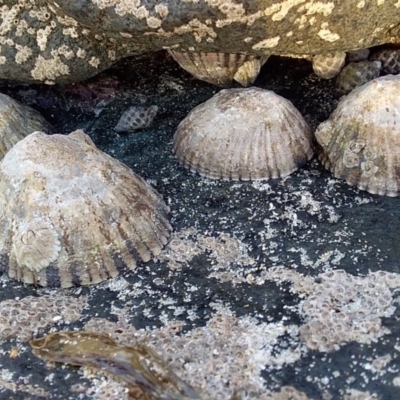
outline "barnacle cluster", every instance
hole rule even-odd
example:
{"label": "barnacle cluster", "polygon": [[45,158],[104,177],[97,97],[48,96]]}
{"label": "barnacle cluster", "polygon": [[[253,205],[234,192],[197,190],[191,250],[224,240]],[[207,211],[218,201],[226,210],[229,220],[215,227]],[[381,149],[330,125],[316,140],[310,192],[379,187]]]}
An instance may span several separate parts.
{"label": "barnacle cluster", "polygon": [[75,297],[62,294],[43,295],[38,297],[30,296],[15,300],[5,300],[0,303],[0,340],[12,338],[16,338],[21,341],[26,341],[45,329],[59,322],[72,322],[77,320],[82,316],[81,312],[86,305],[87,297],[83,296]]}

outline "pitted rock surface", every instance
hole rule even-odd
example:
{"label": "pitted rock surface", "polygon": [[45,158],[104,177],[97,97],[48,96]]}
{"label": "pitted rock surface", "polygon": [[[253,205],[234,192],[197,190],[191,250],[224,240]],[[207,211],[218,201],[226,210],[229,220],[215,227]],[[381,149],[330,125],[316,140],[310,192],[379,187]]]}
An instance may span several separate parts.
{"label": "pitted rock surface", "polygon": [[84,79],[97,74],[119,59],[132,54],[169,48],[179,51],[199,51],[233,53],[296,55],[300,56],[353,50],[388,43],[395,43],[400,33],[398,15],[400,4],[399,0],[380,0],[376,2],[355,1],[271,0],[250,1],[218,0],[153,1],[127,0],[17,0],[3,0],[0,10],[0,78],[23,81],[70,82]]}

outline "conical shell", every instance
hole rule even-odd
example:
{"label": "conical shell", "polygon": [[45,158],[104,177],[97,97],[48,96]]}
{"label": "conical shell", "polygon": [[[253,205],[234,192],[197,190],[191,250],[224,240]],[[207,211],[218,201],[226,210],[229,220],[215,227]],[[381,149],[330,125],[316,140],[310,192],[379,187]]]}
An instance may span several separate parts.
{"label": "conical shell", "polygon": [[360,189],[376,194],[392,196],[397,196],[399,192],[400,180],[400,76],[387,75],[373,80],[354,90],[340,101],[337,107],[328,120],[320,124],[317,129],[315,135],[323,150],[319,158],[326,168],[331,170],[335,177],[346,180],[348,184],[356,186]]}
{"label": "conical shell", "polygon": [[370,60],[376,61],[380,61],[382,64],[382,69],[385,73],[390,74],[400,74],[400,47],[390,47],[388,48],[381,49],[375,52],[370,56]]}
{"label": "conical shell", "polygon": [[158,111],[158,107],[154,105],[150,106],[144,107],[133,106],[124,111],[114,129],[118,132],[133,132],[136,130],[145,128],[150,127]]}
{"label": "conical shell", "polygon": [[204,103],[198,106],[180,123],[174,136],[173,149],[179,161],[191,170],[212,179],[241,180],[275,178],[286,176],[307,162],[313,156],[312,135],[309,127],[301,115],[291,102],[270,91],[252,87],[247,89],[224,89]]}
{"label": "conical shell", "polygon": [[258,75],[262,66],[267,61],[268,56],[259,57],[250,55],[231,53],[225,53],[177,52],[172,50],[168,50],[171,55],[179,64],[185,70],[198,79],[223,87],[229,87],[234,79],[243,86],[250,86],[254,82]]}
{"label": "conical shell", "polygon": [[377,78],[380,74],[381,70],[381,61],[362,61],[357,63],[353,62],[349,63],[340,73],[337,78],[336,83],[336,88],[338,93],[342,95],[347,94],[352,90],[368,82],[373,79]]}
{"label": "conical shell", "polygon": [[0,161],[8,151],[19,141],[34,131],[42,131],[46,133],[51,133],[52,129],[51,125],[43,118],[39,112],[14,100],[8,96],[0,93]]}
{"label": "conical shell", "polygon": [[67,136],[58,134],[49,136],[39,132],[35,132],[16,144],[6,155],[0,164],[0,272],[6,272],[10,278],[43,286],[64,287],[93,284],[115,276],[122,271],[135,268],[137,260],[147,261],[159,253],[170,235],[171,227],[166,217],[168,209],[160,197],[146,182],[136,175],[126,166],[97,149],[89,137],[81,131],[76,131]]}
{"label": "conical shell", "polygon": [[338,75],[343,67],[345,63],[346,57],[346,53],[342,52],[336,52],[336,53],[316,55],[312,57],[312,64],[315,74],[325,79],[330,79]]}

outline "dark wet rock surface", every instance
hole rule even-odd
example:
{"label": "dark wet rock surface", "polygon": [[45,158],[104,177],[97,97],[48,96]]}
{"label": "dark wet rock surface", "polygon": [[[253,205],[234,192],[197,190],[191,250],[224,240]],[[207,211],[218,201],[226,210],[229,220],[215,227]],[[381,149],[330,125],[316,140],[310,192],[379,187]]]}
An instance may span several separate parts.
{"label": "dark wet rock surface", "polygon": [[[164,251],[159,260],[140,265],[112,283],[61,291],[35,288],[1,278],[0,301],[48,294],[65,298],[88,296],[80,320],[69,323],[62,316],[52,315],[46,327],[33,335],[38,337],[53,330],[82,329],[92,318],[105,318],[126,331],[128,326],[156,331],[170,321],[182,321],[181,337],[197,328],[207,328],[207,323],[223,308],[241,320],[250,316],[255,326],[263,324],[270,329],[277,326],[285,327],[276,340],[266,344],[271,358],[262,359],[265,349],[258,348],[265,370],[258,370],[264,385],[257,383],[247,395],[244,389],[238,393],[246,399],[261,398],[264,391],[278,392],[282,386],[292,386],[311,399],[398,399],[400,395],[400,333],[398,295],[400,216],[397,198],[380,197],[359,191],[334,178],[315,159],[287,178],[269,181],[232,183],[201,178],[180,167],[172,153],[172,137],[177,126],[192,108],[211,97],[220,89],[192,78],[161,52],[122,61],[100,78],[93,78],[89,83],[66,86],[31,86],[2,83],[1,91],[39,110],[63,134],[81,127],[100,149],[125,163],[154,186],[171,208],[171,220],[176,236],[174,249]],[[0,342],[0,399],[77,399],[102,398],[92,378],[75,367],[57,365],[49,368],[32,354],[28,343],[9,338]],[[310,316],[301,309],[318,283],[324,291],[325,272],[345,270],[347,274],[338,284],[339,289],[348,276],[366,277],[353,285],[358,291],[351,301],[337,300],[337,311],[330,302],[328,313],[350,313],[349,309],[359,309],[368,315],[376,312],[381,322],[341,343],[331,352],[308,348],[300,339],[297,328],[309,322]],[[272,90],[292,101],[313,128],[327,118],[337,103],[333,82],[320,80],[312,72],[310,64],[303,60],[270,58],[254,85]],[[159,109],[152,127],[131,134],[117,134],[113,129],[123,111],[131,105],[142,106],[158,105]],[[380,315],[367,287],[373,286],[372,272],[386,271],[392,283],[390,305]],[[216,389],[214,399],[230,399],[232,387],[240,387],[234,375],[227,377],[225,398]],[[280,279],[271,273],[281,268],[295,272],[294,279]],[[309,289],[298,289],[296,283],[308,280]],[[11,357],[13,349],[18,349],[18,356]],[[381,293],[377,289],[375,296],[377,302]],[[229,346],[230,335],[227,331],[226,342]],[[271,361],[274,355],[281,361]],[[240,368],[244,360],[237,360]]]}

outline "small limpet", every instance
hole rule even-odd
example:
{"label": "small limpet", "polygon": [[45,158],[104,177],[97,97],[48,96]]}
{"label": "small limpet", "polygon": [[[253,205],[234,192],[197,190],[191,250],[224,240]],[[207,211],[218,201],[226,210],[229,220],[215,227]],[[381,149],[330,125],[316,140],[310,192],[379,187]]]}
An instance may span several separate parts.
{"label": "small limpet", "polygon": [[150,127],[158,111],[158,107],[154,105],[151,106],[143,107],[133,106],[124,111],[114,129],[117,132],[132,132],[136,130],[145,128]]}
{"label": "small limpet", "polygon": [[269,90],[252,87],[245,89],[224,89],[204,103],[198,106],[180,123],[174,136],[173,149],[179,161],[189,169],[211,179],[242,180],[276,178],[288,175],[307,162],[313,156],[312,134],[307,123],[291,102]]}
{"label": "small limpet", "polygon": [[42,131],[46,133],[51,133],[52,129],[51,125],[46,121],[39,112],[28,106],[24,105],[4,94],[0,93],[0,161],[8,151],[19,141],[34,131]]}
{"label": "small limpet", "polygon": [[0,272],[6,273],[9,277],[23,282],[52,287],[66,287],[93,284],[118,275],[122,270],[135,268],[137,260],[147,261],[159,253],[170,237],[171,227],[166,217],[168,208],[154,189],[123,164],[100,151],[83,131],[75,131],[68,135],[48,135],[37,131],[19,142],[8,152],[0,164]]}
{"label": "small limpet", "polygon": [[331,170],[335,177],[345,179],[347,183],[374,194],[397,196],[399,192],[400,178],[400,76],[387,75],[373,80],[354,90],[340,101],[337,107],[328,120],[320,124],[315,133],[316,138],[322,148],[319,158],[326,168]]}

